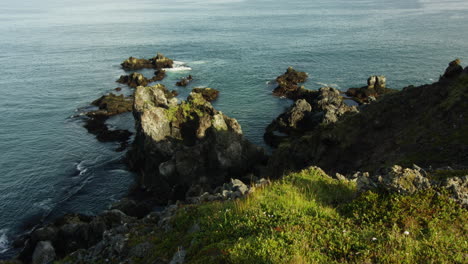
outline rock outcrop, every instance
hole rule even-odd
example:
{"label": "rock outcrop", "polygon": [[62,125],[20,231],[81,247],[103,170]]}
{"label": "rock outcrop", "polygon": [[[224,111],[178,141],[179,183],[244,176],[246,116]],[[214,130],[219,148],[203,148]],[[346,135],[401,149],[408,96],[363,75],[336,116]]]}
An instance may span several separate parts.
{"label": "rock outcrop", "polygon": [[155,69],[172,68],[174,62],[170,59],[159,53],[156,56],[150,59],[140,59],[132,57],[124,61],[121,65],[123,69],[128,70],[137,70],[146,68]]}
{"label": "rock outcrop", "polygon": [[368,171],[373,173],[380,168],[393,164],[399,164],[406,167],[416,164],[425,167],[451,166],[455,168],[467,166],[468,148],[467,136],[468,132],[468,75],[459,74],[459,76],[429,85],[417,87],[408,87],[399,92],[386,95],[379,100],[360,108],[360,113],[343,117],[331,126],[321,126],[279,147],[274,153],[269,162],[269,171],[272,175],[281,176],[285,171],[299,170],[311,165],[317,165],[332,174],[336,172],[346,174],[355,171]]}
{"label": "rock outcrop", "polygon": [[346,95],[350,97],[358,103],[363,104],[372,102],[376,100],[380,97],[386,94],[397,92],[397,90],[391,89],[386,87],[386,76],[371,76],[367,81],[368,85],[360,88],[351,88],[346,91]]}
{"label": "rock outcrop", "polygon": [[152,79],[152,81],[160,81],[164,79],[166,75],[166,71],[161,69],[160,70],[156,70],[154,73],[155,76]]}
{"label": "rock outcrop", "polygon": [[304,99],[297,100],[286,112],[282,114],[267,127],[264,136],[265,141],[270,145],[276,147],[282,142],[291,137],[296,137],[301,136],[304,132],[312,130],[321,125],[331,124],[337,122],[340,117],[347,113],[357,113],[358,109],[354,106],[349,106],[343,102],[343,98],[338,90],[330,87],[323,87],[317,92],[317,96],[309,103]]}
{"label": "rock outcrop", "polygon": [[128,159],[130,166],[139,173],[139,184],[152,191],[163,200],[172,199],[185,200],[185,194],[191,186],[197,184],[208,190],[213,187],[218,186],[231,178],[238,178],[255,171],[255,166],[266,160],[262,149],[252,144],[243,138],[241,128],[235,119],[230,118],[213,108],[211,104],[199,93],[191,93],[187,100],[179,104],[175,98],[169,100],[162,90],[160,84],[152,87],[138,87],[135,93],[134,115],[136,122],[136,129],[137,133],[132,148],[129,152]]}
{"label": "rock outcrop", "polygon": [[150,80],[143,76],[142,74],[134,72],[129,75],[122,75],[116,82],[123,84],[125,84],[133,88],[135,88],[139,86],[146,86],[153,80]]}
{"label": "rock outcrop", "polygon": [[455,59],[455,60],[450,62],[448,67],[444,73],[441,78],[441,80],[448,79],[459,76],[463,71],[463,67],[461,65],[461,60],[459,59]]}
{"label": "rock outcrop", "polygon": [[219,91],[215,89],[211,88],[195,88],[191,90],[195,93],[200,93],[205,100],[209,102],[211,102],[217,99],[219,95]]}
{"label": "rock outcrop", "polygon": [[101,142],[111,142],[115,141],[120,142],[121,146],[116,150],[120,151],[124,150],[129,139],[132,133],[127,130],[116,129],[118,130],[112,130],[105,124],[109,117],[119,114],[132,111],[133,105],[133,97],[125,97],[122,95],[116,95],[111,93],[102,97],[92,102],[92,105],[99,107],[99,110],[90,111],[86,113],[87,118],[84,126],[89,133],[96,135],[96,138]]}
{"label": "rock outcrop", "polygon": [[301,86],[299,86],[300,83],[304,83],[308,77],[307,73],[297,71],[293,68],[289,67],[286,72],[282,75],[278,76],[276,79],[278,86],[274,89],[273,94],[277,96],[285,97],[293,100],[302,99],[306,99],[309,97],[314,97],[313,91],[308,90]]}

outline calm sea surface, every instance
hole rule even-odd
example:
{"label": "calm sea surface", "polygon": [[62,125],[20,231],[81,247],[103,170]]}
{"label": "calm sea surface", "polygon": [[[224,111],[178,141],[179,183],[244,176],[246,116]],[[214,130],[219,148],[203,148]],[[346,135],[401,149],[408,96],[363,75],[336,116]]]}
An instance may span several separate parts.
{"label": "calm sea surface", "polygon": [[[115,153],[116,143],[100,143],[82,127],[83,120],[75,116],[93,100],[117,87],[115,80],[123,73],[118,64],[129,56],[150,58],[158,51],[186,65],[171,72],[162,83],[186,96],[193,86],[204,86],[219,89],[222,95],[213,105],[226,114],[238,119],[248,139],[262,145],[263,128],[291,102],[271,96],[272,80],[289,66],[308,72],[311,78],[305,85],[309,90],[328,85],[342,89],[365,85],[368,75],[381,74],[387,75],[389,87],[400,88],[412,84],[428,83],[436,80],[451,59],[459,57],[468,61],[468,2],[464,0],[271,0],[185,0],[162,1],[84,0],[77,1],[61,0],[21,1],[1,0],[0,8],[0,260],[14,253],[9,248],[12,238],[38,221],[51,219],[66,212],[96,213],[124,195],[134,178],[121,162],[124,153]],[[196,79],[189,88],[175,88],[175,80],[190,73]],[[131,114],[109,120],[114,127],[132,127]],[[149,78],[153,71],[143,71]],[[123,93],[131,93],[125,87]]]}

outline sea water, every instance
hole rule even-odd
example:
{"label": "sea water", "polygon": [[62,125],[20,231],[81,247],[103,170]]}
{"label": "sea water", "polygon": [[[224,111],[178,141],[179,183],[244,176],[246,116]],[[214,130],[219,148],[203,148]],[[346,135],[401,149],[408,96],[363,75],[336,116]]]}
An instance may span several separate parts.
{"label": "sea water", "polygon": [[[1,0],[0,5],[0,258],[11,256],[15,251],[8,250],[15,235],[28,230],[40,221],[48,221],[67,212],[92,214],[108,208],[109,204],[123,196],[134,179],[122,162],[125,152],[115,152],[118,143],[100,143],[83,128],[83,120],[79,116],[93,100],[119,86],[124,88],[123,93],[130,94],[131,90],[114,82],[124,72],[118,64],[130,56],[149,58],[160,52],[177,61],[177,68],[167,72],[168,76],[162,83],[185,97],[193,87],[212,87],[222,92],[214,107],[239,121],[247,138],[257,144],[263,144],[262,136],[265,126],[290,104],[289,100],[273,97],[274,79],[290,66],[309,73],[310,79],[305,85],[309,90],[327,86],[343,89],[364,86],[369,75],[386,75],[389,87],[400,88],[412,84],[417,85],[436,81],[449,61],[459,57],[468,61],[468,2],[464,0],[243,0],[126,0],[22,0]],[[132,117],[130,113],[108,120],[113,128],[132,127]],[[174,86],[177,80],[191,73],[195,80],[186,88]],[[143,70],[144,74],[151,78],[153,71]]]}

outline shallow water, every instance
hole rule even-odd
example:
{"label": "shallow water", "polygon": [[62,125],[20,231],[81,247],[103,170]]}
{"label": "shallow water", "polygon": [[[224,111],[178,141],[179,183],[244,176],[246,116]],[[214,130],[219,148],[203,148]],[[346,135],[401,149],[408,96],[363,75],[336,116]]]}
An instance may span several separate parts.
{"label": "shallow water", "polygon": [[[286,1],[264,0],[241,1],[229,0],[124,1],[120,0],[52,1],[22,1],[2,0],[0,4],[0,177],[0,258],[13,254],[6,250],[13,236],[27,229],[39,220],[47,220],[67,212],[95,213],[108,207],[111,202],[124,195],[133,178],[120,161],[124,154],[115,152],[116,143],[100,143],[82,127],[82,120],[73,116],[79,113],[77,109],[87,106],[94,99],[118,86],[114,81],[123,73],[118,64],[129,56],[149,58],[160,52],[189,66],[191,70],[169,72],[163,83],[186,96],[193,86],[205,86],[219,89],[222,95],[213,105],[226,114],[238,119],[248,139],[261,145],[263,129],[291,102],[271,96],[272,80],[290,65],[311,74],[306,87],[314,90],[326,84],[342,89],[364,85],[369,75],[382,74],[387,76],[389,87],[400,88],[412,84],[429,83],[437,79],[449,61],[457,57],[468,59],[468,3],[463,0],[387,0],[294,0]],[[176,79],[192,74],[196,80],[187,88],[175,88]],[[115,126],[131,126],[131,114],[109,120]],[[143,73],[150,77],[153,72],[147,69]]]}

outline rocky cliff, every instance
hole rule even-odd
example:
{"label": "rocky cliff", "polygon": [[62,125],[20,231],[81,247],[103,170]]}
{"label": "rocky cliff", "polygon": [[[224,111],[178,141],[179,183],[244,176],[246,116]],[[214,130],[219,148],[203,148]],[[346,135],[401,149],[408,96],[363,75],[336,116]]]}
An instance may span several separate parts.
{"label": "rocky cliff", "polygon": [[405,88],[400,92],[388,94],[377,101],[359,108],[361,112],[346,116],[332,125],[325,125],[296,139],[281,145],[270,160],[269,165],[271,175],[280,176],[286,171],[297,170],[310,165],[316,165],[330,172],[350,173],[357,170],[374,171],[379,168],[396,164],[407,166],[414,164],[425,167],[434,166],[443,166],[462,167],[467,166],[468,154],[468,69],[463,70],[458,62],[452,62],[440,81],[433,84],[416,87],[411,86]]}

